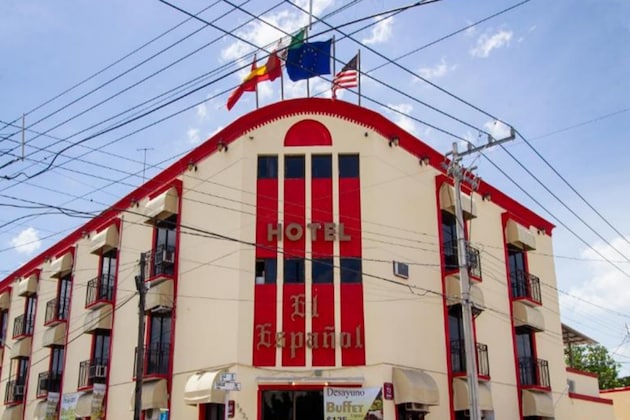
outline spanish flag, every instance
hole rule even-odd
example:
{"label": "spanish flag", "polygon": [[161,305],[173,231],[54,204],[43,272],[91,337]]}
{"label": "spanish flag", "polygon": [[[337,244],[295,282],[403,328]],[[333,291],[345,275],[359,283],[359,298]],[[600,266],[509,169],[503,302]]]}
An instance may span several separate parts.
{"label": "spanish flag", "polygon": [[267,80],[272,81],[281,76],[282,67],[276,51],[273,51],[269,56],[265,64],[261,67],[257,67],[256,62],[256,56],[254,56],[250,73],[245,78],[241,85],[234,90],[228,99],[227,104],[227,109],[231,110],[244,92],[249,91],[255,91],[258,83]]}

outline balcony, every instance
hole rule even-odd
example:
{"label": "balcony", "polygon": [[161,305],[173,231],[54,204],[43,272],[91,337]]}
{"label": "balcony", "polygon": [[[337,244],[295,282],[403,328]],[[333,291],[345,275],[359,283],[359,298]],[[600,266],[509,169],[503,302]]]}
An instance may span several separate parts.
{"label": "balcony", "polygon": [[516,272],[510,274],[511,280],[512,298],[516,300],[519,299],[529,300],[538,304],[542,303],[541,297],[540,282],[538,277],[523,270],[517,270]]}
{"label": "balcony", "polygon": [[[152,345],[150,347],[144,349],[144,376],[163,376],[168,375],[169,363],[169,345],[166,343],[162,344]],[[138,349],[136,346],[134,361],[134,375],[135,377],[136,367],[135,360],[137,360],[137,355]]]}
{"label": "balcony", "polygon": [[113,302],[113,293],[114,275],[102,274],[101,275],[88,281],[86,295],[85,308],[90,307],[100,302],[109,303]]}
{"label": "balcony", "polygon": [[173,246],[168,246],[163,244],[158,246],[153,250],[147,251],[145,254],[147,261],[147,272],[145,272],[145,280],[149,280],[158,276],[171,277],[174,275],[175,255],[176,248]]}
{"label": "balcony", "polygon": [[15,404],[23,402],[24,398],[24,380],[11,380],[6,383],[5,397],[5,401],[4,399],[5,404]]}
{"label": "balcony", "polygon": [[[445,241],[443,244],[443,250],[445,261],[445,267],[447,271],[453,271],[459,269],[458,249],[457,240]],[[467,245],[467,259],[469,271],[469,275],[474,279],[480,280],[482,276],[481,265],[480,251],[472,246]]]}
{"label": "balcony", "polygon": [[78,388],[81,389],[92,387],[94,383],[106,383],[108,360],[97,358],[80,362],[79,371]]}
{"label": "balcony", "polygon": [[25,336],[31,336],[33,332],[33,321],[32,317],[28,317],[25,313],[15,318],[14,320],[13,337],[14,339]]}
{"label": "balcony", "polygon": [[[452,366],[452,374],[457,375],[466,374],[466,356],[464,340],[452,340],[450,343],[451,358]],[[477,370],[479,376],[488,377],[490,376],[489,367],[488,350],[487,345],[480,343],[476,343],[477,357]]]}
{"label": "balcony", "polygon": [[519,369],[520,385],[524,387],[543,388],[550,388],[550,380],[548,363],[546,360],[531,358],[533,357],[522,357],[518,359],[519,363]]}
{"label": "balcony", "polygon": [[39,398],[47,396],[48,392],[60,392],[61,388],[61,383],[62,375],[59,373],[46,371],[48,372],[41,372],[38,377],[38,383],[36,396]]}
{"label": "balcony", "polygon": [[68,317],[70,302],[69,298],[62,299],[58,298],[50,299],[46,304],[46,308],[44,325],[50,325],[66,321]]}

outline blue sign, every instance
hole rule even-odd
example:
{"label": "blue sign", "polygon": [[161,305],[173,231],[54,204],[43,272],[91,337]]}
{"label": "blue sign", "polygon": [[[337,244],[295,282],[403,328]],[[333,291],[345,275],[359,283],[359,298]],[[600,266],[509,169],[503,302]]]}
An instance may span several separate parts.
{"label": "blue sign", "polygon": [[168,420],[169,418],[169,413],[168,409],[160,409],[160,413],[159,420]]}

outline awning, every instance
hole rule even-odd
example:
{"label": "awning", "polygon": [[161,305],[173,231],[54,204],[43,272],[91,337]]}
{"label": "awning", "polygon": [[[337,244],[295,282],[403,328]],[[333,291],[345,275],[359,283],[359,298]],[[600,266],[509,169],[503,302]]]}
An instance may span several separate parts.
{"label": "awning", "polygon": [[76,417],[90,417],[92,413],[92,402],[93,392],[86,392],[79,397],[77,401],[75,412]]}
{"label": "awning", "polygon": [[2,415],[2,420],[22,420],[23,403],[18,405],[12,406],[6,406],[4,407],[4,411]]}
{"label": "awning", "polygon": [[525,417],[529,416],[554,417],[554,406],[552,396],[547,393],[537,392],[526,390],[522,390],[523,416]]}
{"label": "awning", "polygon": [[[458,411],[469,409],[469,404],[468,383],[466,379],[456,378],[453,381],[453,396],[454,410]],[[479,382],[478,389],[478,403],[481,410],[488,411],[494,411],[491,390],[489,384],[485,382]]]}
{"label": "awning", "polygon": [[529,229],[517,223],[512,220],[508,220],[506,228],[506,234],[507,242],[520,248],[526,250],[536,250],[536,244],[534,235],[530,231]]}
{"label": "awning", "polygon": [[515,327],[523,326],[527,326],[539,332],[545,331],[544,317],[541,311],[537,308],[529,306],[519,301],[513,301],[513,318]]}
{"label": "awning", "polygon": [[392,380],[394,387],[394,398],[395,404],[408,403],[417,403],[427,405],[439,405],[439,393],[437,385],[434,379],[428,374],[421,370],[412,369],[392,368]]}
{"label": "awning", "polygon": [[[443,184],[440,190],[440,203],[441,209],[449,212],[455,215],[455,196],[454,187],[448,184]],[[471,219],[477,217],[476,205],[470,196],[463,193],[461,195],[462,210],[465,219]]]}
{"label": "awning", "polygon": [[108,330],[112,329],[112,304],[107,304],[91,310],[85,315],[84,322],[84,333],[92,333],[99,329]]}
{"label": "awning", "polygon": [[223,404],[225,400],[225,391],[215,389],[215,385],[220,375],[224,371],[210,371],[206,372],[197,373],[191,376],[186,383],[184,393],[184,403],[191,405],[195,405],[207,403],[216,403]]}
{"label": "awning", "polygon": [[[447,305],[452,305],[461,304],[461,290],[459,277],[454,275],[450,275],[446,277],[446,285]],[[476,284],[471,284],[470,293],[471,300],[474,308],[481,310],[485,310],[485,299],[481,287]]]}
{"label": "awning", "polygon": [[178,202],[179,202],[177,189],[173,187],[149,201],[146,205],[144,213],[147,218],[146,223],[153,223],[156,221],[164,220],[173,215],[178,213]]}
{"label": "awning", "polygon": [[10,358],[30,357],[31,353],[32,337],[26,337],[17,341],[11,346],[10,351]]}
{"label": "awning", "polygon": [[71,252],[67,252],[60,257],[54,260],[51,265],[51,273],[50,277],[56,278],[60,278],[68,274],[72,271],[73,257]]}
{"label": "awning", "polygon": [[102,254],[114,249],[118,248],[118,241],[119,239],[118,228],[116,224],[113,224],[108,227],[95,235],[93,239],[91,240],[90,253],[95,254]]}
{"label": "awning", "polygon": [[[147,381],[145,380],[142,385],[142,391],[141,395],[142,405],[141,409],[144,410],[166,408],[168,408],[168,403],[167,382],[164,378],[159,380]],[[133,387],[130,403],[131,404],[130,409],[133,410],[135,403],[135,387]]]}
{"label": "awning", "polygon": [[65,346],[66,342],[66,323],[60,323],[54,326],[46,328],[43,335],[42,342],[42,347]]}
{"label": "awning", "polygon": [[18,282],[16,287],[18,296],[29,296],[37,292],[38,278],[37,274],[33,274],[28,277],[20,279]]}
{"label": "awning", "polygon": [[0,310],[8,310],[10,306],[10,291],[6,291],[0,294]]}
{"label": "awning", "polygon": [[158,282],[154,281],[149,283],[149,289],[146,294],[145,309],[147,312],[152,311],[170,311],[173,307],[173,279],[163,279]]}

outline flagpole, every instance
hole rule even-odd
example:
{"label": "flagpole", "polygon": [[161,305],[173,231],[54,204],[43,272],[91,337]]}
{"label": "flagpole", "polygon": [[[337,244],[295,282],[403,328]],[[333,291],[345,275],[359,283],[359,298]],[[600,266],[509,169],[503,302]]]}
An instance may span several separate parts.
{"label": "flagpole", "polygon": [[358,81],[358,105],[361,106],[361,59],[360,50],[359,48],[357,56],[357,60],[358,74],[357,73]]}
{"label": "flagpole", "polygon": [[281,99],[283,102],[284,98],[284,83],[283,72],[282,70],[280,74],[281,84]]}

